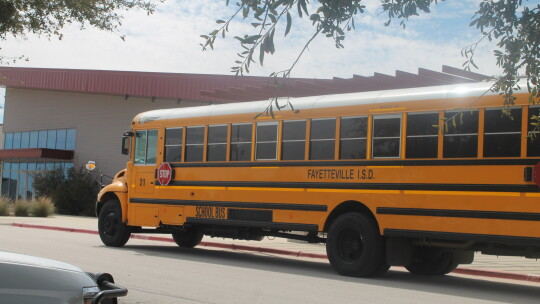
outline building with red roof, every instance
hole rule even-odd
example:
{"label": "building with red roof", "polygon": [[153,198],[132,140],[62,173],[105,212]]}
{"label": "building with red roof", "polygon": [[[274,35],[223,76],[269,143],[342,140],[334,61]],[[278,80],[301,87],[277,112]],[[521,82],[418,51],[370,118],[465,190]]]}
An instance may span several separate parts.
{"label": "building with red roof", "polygon": [[6,94],[3,131],[4,135],[3,147],[0,151],[0,160],[2,164],[1,194],[16,199],[34,198],[33,177],[36,172],[61,168],[65,169],[83,165],[92,159],[105,174],[112,175],[124,168],[128,158],[120,153],[120,142],[123,132],[128,131],[133,117],[140,112],[162,108],[191,107],[210,104],[264,100],[276,97],[297,97],[419,87],[483,81],[487,76],[469,72],[443,65],[441,72],[419,68],[417,75],[397,70],[394,76],[377,73],[367,77],[355,75],[351,78],[312,79],[308,78],[293,78],[284,80],[277,89],[273,80],[266,77],[170,73],[23,68],[11,67],[0,67],[0,86],[6,87]]}

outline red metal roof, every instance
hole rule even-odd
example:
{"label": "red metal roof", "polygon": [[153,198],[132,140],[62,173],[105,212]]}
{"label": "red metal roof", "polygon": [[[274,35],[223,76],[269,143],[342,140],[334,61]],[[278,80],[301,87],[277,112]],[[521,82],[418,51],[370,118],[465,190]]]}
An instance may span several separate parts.
{"label": "red metal roof", "polygon": [[69,160],[73,159],[74,155],[74,151],[70,150],[61,150],[41,148],[34,148],[30,149],[9,149],[5,150],[0,148],[0,159],[4,160],[7,159],[37,158],[57,159],[62,160]]}
{"label": "red metal roof", "polygon": [[424,69],[419,69],[417,74],[396,71],[395,76],[376,73],[372,76],[367,77],[355,75],[349,79],[340,78],[326,79],[294,78],[287,79],[283,86],[277,91],[272,81],[266,77],[198,74],[139,72],[92,70],[49,69],[8,67],[0,67],[0,83],[8,87],[74,92],[177,99],[183,100],[216,101],[246,101],[261,100],[279,96],[297,97],[319,95],[429,86],[473,82],[484,80],[487,76],[450,67],[444,66],[441,72]]}

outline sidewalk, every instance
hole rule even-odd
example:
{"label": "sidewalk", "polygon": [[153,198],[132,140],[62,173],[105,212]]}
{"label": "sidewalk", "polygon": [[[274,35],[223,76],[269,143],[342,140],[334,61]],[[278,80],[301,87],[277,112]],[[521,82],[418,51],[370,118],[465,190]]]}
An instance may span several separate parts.
{"label": "sidewalk", "polygon": [[[312,244],[279,238],[266,238],[261,241],[247,241],[205,237],[200,246],[238,250],[255,251],[265,253],[292,256],[322,260],[326,260],[325,244]],[[540,261],[518,257],[501,257],[476,254],[474,263],[470,265],[464,265],[456,270],[457,274],[475,275],[540,282]],[[24,217],[0,217],[0,225],[14,225],[19,227],[49,229],[72,232],[89,233],[97,234],[97,218],[56,215],[48,218]],[[169,235],[133,234],[132,238],[162,241],[173,241]]]}

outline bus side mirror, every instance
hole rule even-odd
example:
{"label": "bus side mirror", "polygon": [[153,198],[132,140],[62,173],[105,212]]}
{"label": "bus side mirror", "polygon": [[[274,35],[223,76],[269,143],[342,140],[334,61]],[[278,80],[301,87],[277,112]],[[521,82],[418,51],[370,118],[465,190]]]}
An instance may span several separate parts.
{"label": "bus side mirror", "polygon": [[123,155],[129,155],[130,145],[130,137],[123,137],[122,139],[122,143],[121,152]]}

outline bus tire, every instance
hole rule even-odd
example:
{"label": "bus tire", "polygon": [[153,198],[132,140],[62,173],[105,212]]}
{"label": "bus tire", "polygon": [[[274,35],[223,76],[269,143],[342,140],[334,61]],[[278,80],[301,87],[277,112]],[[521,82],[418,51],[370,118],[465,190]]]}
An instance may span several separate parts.
{"label": "bus tire", "polygon": [[452,252],[439,250],[441,249],[433,248],[417,247],[413,256],[411,264],[405,267],[411,274],[424,275],[439,276],[448,274],[457,268],[459,264],[455,262]]}
{"label": "bus tire", "polygon": [[175,242],[179,247],[186,248],[192,248],[198,245],[201,241],[204,235],[203,233],[197,230],[189,230],[185,232],[182,232],[172,233],[172,237]]}
{"label": "bus tire", "polygon": [[101,240],[106,246],[115,247],[121,247],[125,245],[131,236],[131,231],[127,225],[122,222],[122,213],[120,204],[117,199],[109,199],[103,206],[99,214],[98,221],[98,229]]}
{"label": "bus tire", "polygon": [[388,268],[385,257],[384,241],[381,236],[374,221],[366,215],[353,212],[340,215],[331,225],[328,234],[326,248],[329,261],[334,270],[342,275],[357,277],[366,277],[378,275],[386,272]]}

